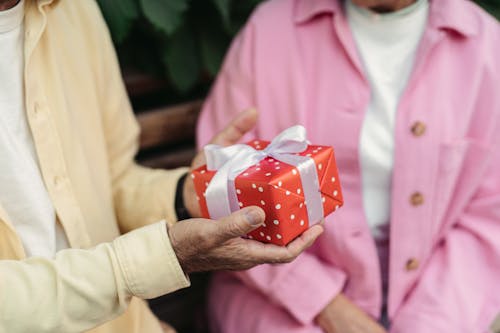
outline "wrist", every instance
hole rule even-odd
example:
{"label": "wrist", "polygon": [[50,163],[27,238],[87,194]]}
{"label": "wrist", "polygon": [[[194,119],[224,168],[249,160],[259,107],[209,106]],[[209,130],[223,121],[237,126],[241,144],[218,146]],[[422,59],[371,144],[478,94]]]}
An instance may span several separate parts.
{"label": "wrist", "polygon": [[327,325],[329,323],[337,317],[340,310],[344,308],[343,304],[346,300],[345,296],[340,293],[333,298],[327,305],[316,317],[316,322],[321,326]]}
{"label": "wrist", "polygon": [[172,226],[167,226],[167,235],[169,239],[173,252],[174,252],[178,262],[182,269],[187,275],[188,273],[184,266],[184,254],[182,250],[182,247],[179,246],[179,242],[174,230],[172,230]]}
{"label": "wrist", "polygon": [[194,187],[194,183],[188,172],[183,184],[182,195],[182,201],[185,208],[190,217],[201,217],[201,212],[198,201],[196,198],[196,192]]}
{"label": "wrist", "polygon": [[175,199],[175,211],[177,218],[177,220],[182,220],[189,219],[191,216],[185,204],[184,196],[184,192],[185,182],[188,174],[187,173],[180,177],[177,183]]}

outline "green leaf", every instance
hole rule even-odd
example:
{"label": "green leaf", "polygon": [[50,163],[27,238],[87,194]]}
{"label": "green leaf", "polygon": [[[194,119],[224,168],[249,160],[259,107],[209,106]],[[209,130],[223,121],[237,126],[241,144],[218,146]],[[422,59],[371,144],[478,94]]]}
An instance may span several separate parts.
{"label": "green leaf", "polygon": [[109,28],[114,42],[118,44],[122,42],[128,35],[133,22],[139,17],[139,9],[135,0],[99,0],[98,3]]}
{"label": "green leaf", "polygon": [[498,19],[500,19],[500,0],[481,0],[476,2],[488,11]]}
{"label": "green leaf", "polygon": [[188,25],[184,24],[174,33],[166,46],[163,58],[163,60],[169,74],[171,81],[176,89],[182,93],[186,93],[195,86],[198,81],[200,73],[200,67],[196,43],[195,42],[196,39],[191,29]]}
{"label": "green leaf", "polygon": [[140,3],[145,16],[155,27],[170,36],[179,26],[183,21],[183,15],[188,7],[188,0],[140,0]]}
{"label": "green leaf", "polygon": [[244,1],[235,1],[231,10],[231,19],[232,19],[230,32],[233,34],[237,34],[240,29],[245,23],[254,9],[264,0],[246,0]]}
{"label": "green leaf", "polygon": [[223,20],[224,25],[228,27],[229,27],[230,23],[230,0],[212,0],[221,16]]}
{"label": "green leaf", "polygon": [[204,67],[207,70],[211,77],[213,77],[217,74],[219,70],[226,51],[230,41],[230,39],[225,32],[215,26],[211,26],[200,29],[199,33],[200,37],[200,43],[201,55]]}

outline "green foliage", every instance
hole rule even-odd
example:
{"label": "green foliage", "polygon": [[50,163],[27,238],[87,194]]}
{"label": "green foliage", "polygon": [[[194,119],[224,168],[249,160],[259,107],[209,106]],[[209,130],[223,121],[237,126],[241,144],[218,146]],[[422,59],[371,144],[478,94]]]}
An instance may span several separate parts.
{"label": "green foliage", "polygon": [[168,73],[171,78],[175,78],[176,87],[181,91],[187,91],[193,87],[197,82],[199,77],[200,69],[196,41],[192,38],[193,32],[192,27],[184,23],[171,37],[170,42],[166,45],[163,56],[163,62],[168,71]]}
{"label": "green foliage", "polygon": [[476,2],[487,10],[492,14],[498,19],[500,19],[500,0],[477,0]]}
{"label": "green foliage", "polygon": [[100,2],[101,9],[105,16],[108,25],[113,34],[114,42],[122,42],[127,36],[130,30],[132,24],[139,16],[139,9],[135,0],[105,0]]}
{"label": "green foliage", "polygon": [[[207,85],[213,78],[219,69],[224,55],[231,40],[246,20],[251,11],[263,0],[97,0],[108,24],[122,64],[140,69],[156,76],[167,78],[173,88],[182,95],[191,93],[202,85]],[[500,18],[500,0],[477,0],[479,4]]]}
{"label": "green foliage", "polygon": [[183,21],[183,16],[188,7],[188,0],[166,0],[160,1],[156,0],[140,0],[141,8],[145,16],[149,21],[153,25],[168,36],[173,34]]}
{"label": "green foliage", "polygon": [[97,0],[107,22],[122,64],[136,68],[158,77],[166,78],[174,89],[182,95],[190,94],[197,88],[210,82],[219,70],[222,60],[231,40],[244,23],[254,8],[261,0]]}

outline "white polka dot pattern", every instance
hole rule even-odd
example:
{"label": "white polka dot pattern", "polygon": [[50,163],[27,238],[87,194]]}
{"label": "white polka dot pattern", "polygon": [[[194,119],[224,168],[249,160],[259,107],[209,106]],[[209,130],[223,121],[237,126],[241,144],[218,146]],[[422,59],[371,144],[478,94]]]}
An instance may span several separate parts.
{"label": "white polka dot pattern", "polygon": [[[243,172],[235,179],[234,184],[239,207],[258,206],[266,212],[266,223],[248,235],[249,239],[281,245],[285,245],[306,230],[311,223],[308,219],[307,205],[300,176],[297,168],[281,161],[268,157]],[[315,170],[318,174],[318,179],[321,186],[320,190],[325,216],[338,209],[342,206],[342,196],[336,168],[333,158],[333,149],[319,146],[309,146],[307,150],[295,155],[308,156],[315,161]],[[207,187],[215,172],[207,170],[203,167],[192,172],[191,177],[194,181],[198,199],[204,216],[208,217],[206,202],[204,196]],[[257,149],[265,148],[269,142],[256,140],[251,144]]]}

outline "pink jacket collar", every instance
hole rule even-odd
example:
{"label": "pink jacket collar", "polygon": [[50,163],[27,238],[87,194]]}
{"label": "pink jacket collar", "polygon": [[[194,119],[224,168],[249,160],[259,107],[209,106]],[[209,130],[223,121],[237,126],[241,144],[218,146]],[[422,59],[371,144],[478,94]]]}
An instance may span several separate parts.
{"label": "pink jacket collar", "polygon": [[[473,36],[477,33],[478,23],[473,15],[469,15],[470,9],[470,4],[463,0],[431,0],[429,23],[434,28],[442,30],[453,31],[465,37]],[[295,22],[299,24],[307,22],[322,14],[334,14],[343,12],[340,0],[296,0],[295,13],[294,12]]]}

